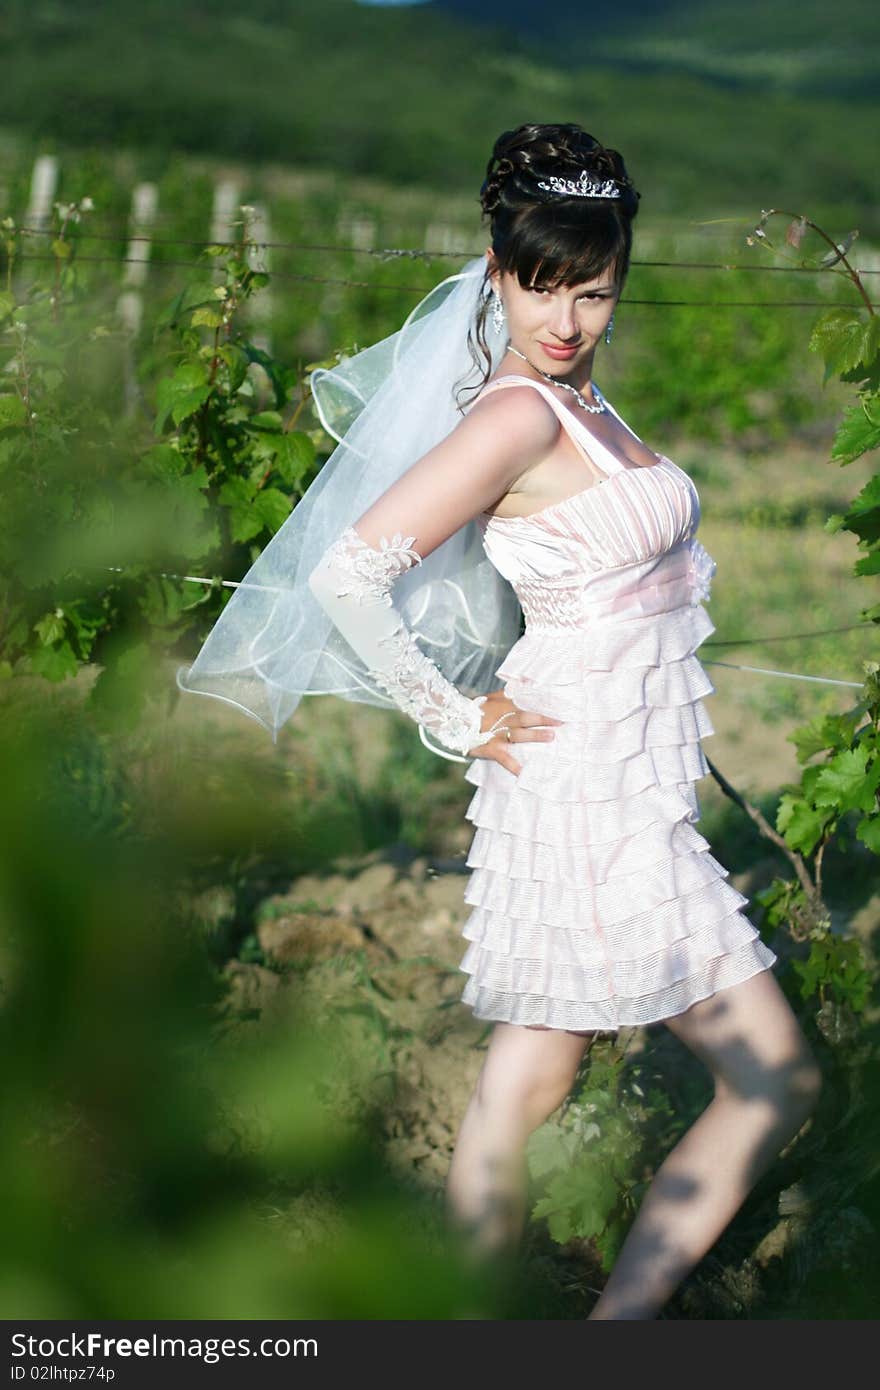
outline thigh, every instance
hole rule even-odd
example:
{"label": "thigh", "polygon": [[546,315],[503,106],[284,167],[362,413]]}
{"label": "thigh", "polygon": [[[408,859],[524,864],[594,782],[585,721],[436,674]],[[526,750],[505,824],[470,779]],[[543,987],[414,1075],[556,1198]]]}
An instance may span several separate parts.
{"label": "thigh", "polygon": [[665,1025],[707,1066],[719,1090],[747,1099],[775,1095],[808,1094],[815,1091],[819,1081],[818,1066],[804,1034],[771,969],[764,969],[745,981],[725,989],[691,1006],[688,1010],[664,1020]]}
{"label": "thigh", "polygon": [[574,1082],[588,1040],[592,1034],[498,1022],[494,1027],[478,1084],[481,1095],[501,1091],[509,1094],[515,1090],[519,1095],[557,1089],[564,1095]]}

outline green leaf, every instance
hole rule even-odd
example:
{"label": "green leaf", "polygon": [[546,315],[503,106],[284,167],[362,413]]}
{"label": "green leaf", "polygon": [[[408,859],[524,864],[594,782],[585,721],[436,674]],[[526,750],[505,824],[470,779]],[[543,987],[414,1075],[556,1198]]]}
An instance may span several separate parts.
{"label": "green leaf", "polygon": [[858,824],[855,832],[857,837],[874,853],[880,855],[880,813],[863,819]]}
{"label": "green leaf", "polygon": [[178,321],[188,311],[200,305],[210,303],[217,304],[213,294],[214,284],[195,282],[187,286],[178,294],[171,301],[157,316],[155,322],[156,331],[177,326]]}
{"label": "green leaf", "polygon": [[832,807],[840,813],[852,810],[868,812],[874,809],[876,791],[880,781],[880,758],[874,760],[873,765],[869,768],[870,751],[864,744],[854,749],[840,752],[821,770],[814,794],[814,800],[818,806]]}
{"label": "green leaf", "polygon": [[777,813],[776,828],[784,837],[789,847],[807,855],[811,852],[821,837],[827,823],[831,818],[812,808],[805,800],[786,793],[781,797]]}
{"label": "green leaf", "polygon": [[188,605],[183,589],[180,583],[165,576],[150,575],[145,578],[144,587],[138,598],[139,607],[152,627],[169,628],[177,624],[182,613]]}
{"label": "green leaf", "polygon": [[186,460],[179,450],[167,444],[160,444],[150,448],[142,455],[141,462],[145,473],[153,477],[163,479],[170,479],[178,477],[184,474],[186,470]]}
{"label": "green leaf", "polygon": [[811,803],[815,803],[815,791],[819,780],[824,769],[823,765],[815,765],[806,768],[802,774],[801,781],[801,791],[803,796]]}
{"label": "green leaf", "polygon": [[91,688],[88,699],[89,706],[100,719],[116,730],[135,728],[143,706],[144,693],[155,670],[156,651],[149,643],[133,640],[115,632],[107,654],[106,663]]}
{"label": "green leaf", "polygon": [[226,480],[219,491],[218,497],[220,502],[228,506],[241,506],[250,505],[256,490],[255,486],[248,480],[241,477],[234,477]]}
{"label": "green leaf", "polygon": [[25,425],[26,420],[26,409],[24,403],[18,395],[8,394],[1,394],[0,399],[0,429]]}
{"label": "green leaf", "polygon": [[817,753],[849,746],[854,732],[861,716],[860,711],[851,711],[840,715],[818,716],[808,724],[793,731],[785,738],[796,745],[798,761],[803,764]]}
{"label": "green leaf", "polygon": [[256,430],[250,437],[250,453],[254,460],[262,460],[265,464],[274,459],[280,446],[282,435],[262,430]]}
{"label": "green leaf", "polygon": [[629,1228],[629,1224],[622,1216],[610,1221],[604,1231],[595,1237],[595,1243],[601,1258],[603,1270],[608,1274],[615,1263]]}
{"label": "green leaf", "polygon": [[170,412],[176,426],[202,405],[211,393],[212,388],[208,382],[207,368],[201,362],[187,362],[180,365],[172,376],[161,380],[157,388],[157,413],[154,428],[156,433],[161,431]]}
{"label": "green leaf", "polygon": [[34,624],[34,630],[44,645],[51,646],[57,642],[64,636],[66,625],[64,614],[60,615],[53,611]]}
{"label": "green leaf", "polygon": [[65,610],[68,621],[75,631],[80,660],[84,661],[88,660],[97,634],[107,624],[108,608],[106,600],[100,602],[87,599],[82,599],[68,605]]}
{"label": "green leaf", "polygon": [[195,310],[192,315],[191,322],[191,327],[206,327],[211,329],[215,329],[221,327],[223,323],[223,316],[215,310],[209,307],[200,307]]}
{"label": "green leaf", "polygon": [[849,408],[844,414],[834,436],[831,453],[831,459],[842,464],[850,463],[880,445],[880,403],[875,395],[864,398],[864,406],[860,403]]}
{"label": "green leaf", "polygon": [[281,414],[276,411],[263,411],[253,415],[250,420],[250,425],[262,429],[280,432],[283,427],[283,422]]}
{"label": "green leaf", "polygon": [[60,259],[68,259],[71,254],[71,244],[60,238],[56,238],[51,243],[51,248],[56,257]]}
{"label": "green leaf", "polygon": [[868,325],[863,322],[859,310],[838,306],[828,311],[819,318],[814,326],[809,342],[809,348],[820,353],[825,359],[825,383],[833,375],[855,368],[862,362],[865,352],[870,350],[870,341],[867,334]]}
{"label": "green leaf", "polygon": [[250,361],[257,363],[265,369],[274,390],[276,407],[280,409],[286,402],[289,376],[269,354],[251,344],[245,344],[244,349]]}
{"label": "green leaf", "polygon": [[181,297],[181,306],[183,310],[192,309],[204,304],[216,304],[216,299],[214,293],[215,286],[211,281],[201,282],[196,281],[185,287]]}
{"label": "green leaf", "polygon": [[32,670],[52,682],[59,682],[76,674],[79,664],[71,644],[66,640],[56,646],[41,647],[30,653],[30,662]]}
{"label": "green leaf", "polygon": [[870,367],[880,352],[880,315],[874,313],[869,317],[864,336],[862,361],[866,367]]}
{"label": "green leaf", "polygon": [[574,1160],[578,1149],[578,1141],[576,1135],[561,1130],[558,1125],[548,1122],[541,1126],[530,1136],[527,1147],[528,1168],[533,1178],[540,1179],[557,1170],[569,1168]]}
{"label": "green leaf", "polygon": [[193,414],[201,407],[211,394],[211,388],[206,386],[194,390],[186,395],[180,396],[174,402],[171,412],[175,425],[179,425]]}
{"label": "green leaf", "polygon": [[303,432],[290,432],[283,435],[276,454],[275,465],[286,486],[293,488],[302,482],[314,465],[316,448],[308,435]]}
{"label": "green leaf", "polygon": [[553,1239],[566,1242],[573,1234],[585,1238],[597,1235],[605,1228],[610,1215],[617,1203],[619,1192],[618,1183],[606,1164],[597,1163],[592,1153],[589,1158],[560,1173],[550,1182],[546,1196],[537,1202],[533,1210],[534,1217],[546,1216]]}
{"label": "green leaf", "polygon": [[859,535],[860,539],[868,543],[880,542],[880,474],[875,474],[852,501],[844,519],[844,523],[848,529]]}
{"label": "green leaf", "polygon": [[218,495],[220,502],[230,509],[230,528],[233,539],[240,541],[246,541],[259,534],[264,527],[264,520],[253,505],[255,487],[252,482],[240,477],[229,479],[222,486]]}
{"label": "green leaf", "polygon": [[253,506],[256,514],[273,534],[278,531],[291,513],[291,506],[290,499],[284,494],[275,488],[265,488],[256,495]]}
{"label": "green leaf", "polygon": [[237,392],[245,378],[249,367],[249,360],[247,355],[237,344],[226,344],[219,351],[219,355],[225,362],[229,370],[230,388],[231,392]]}
{"label": "green leaf", "polygon": [[868,555],[856,562],[853,573],[857,576],[866,576],[880,573],[880,547]]}
{"label": "green leaf", "polygon": [[0,290],[0,321],[2,321],[14,312],[16,305],[16,301],[14,295],[4,290]]}

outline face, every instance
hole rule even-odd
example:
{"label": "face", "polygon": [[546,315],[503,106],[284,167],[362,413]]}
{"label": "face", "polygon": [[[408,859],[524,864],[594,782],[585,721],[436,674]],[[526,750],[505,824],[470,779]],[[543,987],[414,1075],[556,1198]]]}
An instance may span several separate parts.
{"label": "face", "polygon": [[578,365],[591,359],[596,345],[603,336],[619,296],[611,266],[594,280],[568,286],[546,287],[537,279],[529,288],[523,288],[514,274],[497,271],[492,277],[493,286],[503,301],[511,344],[525,354],[537,368],[559,376],[561,363],[566,375],[577,369]]}

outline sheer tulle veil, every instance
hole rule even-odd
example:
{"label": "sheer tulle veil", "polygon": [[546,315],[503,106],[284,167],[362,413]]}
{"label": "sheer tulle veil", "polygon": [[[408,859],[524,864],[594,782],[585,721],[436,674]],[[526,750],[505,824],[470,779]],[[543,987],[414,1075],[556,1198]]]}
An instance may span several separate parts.
{"label": "sheer tulle veil", "polygon": [[[481,256],[435,286],[411,312],[397,332],[330,369],[316,369],[311,381],[317,412],[326,431],[339,442],[310,487],[236,588],[191,665],[178,668],[176,679],[181,691],[221,699],[263,724],[274,740],[305,695],[329,695],[384,707],[394,707],[311,593],[306,579],[330,544],[427,451],[446,437],[463,417],[456,401],[457,390],[478,384],[477,370],[466,341],[477,314],[486,262]],[[496,688],[495,671],[519,635],[521,612],[515,593],[484,554],[478,521],[472,519],[395,582],[394,603],[427,656],[469,697]],[[493,372],[506,344],[500,337],[493,349]],[[464,408],[475,396],[465,391]]]}

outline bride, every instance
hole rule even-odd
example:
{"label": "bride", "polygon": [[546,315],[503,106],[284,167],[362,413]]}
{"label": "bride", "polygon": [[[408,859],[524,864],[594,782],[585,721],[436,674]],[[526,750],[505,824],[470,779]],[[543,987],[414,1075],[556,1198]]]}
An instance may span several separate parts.
{"label": "bride", "polygon": [[715,565],[696,539],[700,501],[688,474],[629,429],[593,376],[627,275],[638,196],[621,157],[577,126],[527,124],[498,137],[479,196],[492,230],[487,252],[437,288],[395,336],[312,380],[319,412],[340,446],[249,573],[180,683],[183,689],[232,701],[276,734],[304,694],[331,694],[402,709],[434,752],[465,762],[474,832],[468,863],[464,1002],[495,1028],[460,1128],[447,1182],[448,1217],[480,1258],[517,1247],[526,1211],[526,1139],[565,1101],[592,1032],[665,1024],[701,1060],[714,1081],[714,1098],[660,1166],[590,1318],[653,1319],[736,1214],[751,1188],[814,1109],[821,1082],[819,1067],[771,969],[777,959],[742,910],[746,903],[698,830],[697,781],[709,770],[699,741],[713,730],[701,698],[714,689],[694,653],[713,627],[703,605]]}

